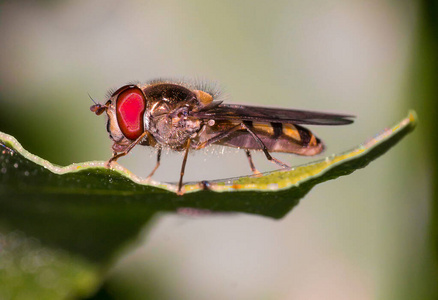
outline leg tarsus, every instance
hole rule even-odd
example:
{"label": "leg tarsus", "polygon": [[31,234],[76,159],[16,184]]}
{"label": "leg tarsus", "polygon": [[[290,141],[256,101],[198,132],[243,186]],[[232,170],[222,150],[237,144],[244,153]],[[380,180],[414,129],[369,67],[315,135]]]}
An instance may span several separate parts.
{"label": "leg tarsus", "polygon": [[291,168],[288,164],[286,164],[279,160],[271,156],[271,160],[270,161],[286,169]]}
{"label": "leg tarsus", "polygon": [[106,168],[110,168],[112,162],[117,160],[119,158],[128,154],[137,144],[141,142],[146,135],[148,135],[148,133],[146,130],[145,132],[141,134],[138,138],[123,150],[122,152],[118,153],[115,151],[113,151],[113,155],[108,161],[106,164]]}
{"label": "leg tarsus", "polygon": [[245,152],[249,162],[251,170],[252,171],[254,175],[259,176],[263,175],[256,169],[254,164],[252,158],[250,151],[247,149],[245,149]]}
{"label": "leg tarsus", "polygon": [[146,179],[146,180],[150,180],[153,175],[160,165],[161,155],[162,148],[160,148],[162,147],[158,148],[157,156],[157,160],[156,165],[152,171],[151,172]]}
{"label": "leg tarsus", "polygon": [[112,157],[107,161],[105,165],[106,165],[106,168],[111,168],[112,161],[113,162],[117,161],[117,159],[127,154],[127,153],[124,152],[118,153],[114,151]]}

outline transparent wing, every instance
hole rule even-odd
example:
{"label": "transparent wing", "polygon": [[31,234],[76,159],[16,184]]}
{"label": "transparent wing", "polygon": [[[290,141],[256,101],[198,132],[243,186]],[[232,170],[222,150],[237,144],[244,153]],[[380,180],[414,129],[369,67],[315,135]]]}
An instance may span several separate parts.
{"label": "transparent wing", "polygon": [[206,110],[196,112],[192,112],[192,116],[203,119],[238,121],[242,120],[242,121],[285,123],[303,124],[320,125],[344,125],[353,123],[354,116],[350,115],[336,114],[299,110],[275,108],[253,106],[221,104]]}

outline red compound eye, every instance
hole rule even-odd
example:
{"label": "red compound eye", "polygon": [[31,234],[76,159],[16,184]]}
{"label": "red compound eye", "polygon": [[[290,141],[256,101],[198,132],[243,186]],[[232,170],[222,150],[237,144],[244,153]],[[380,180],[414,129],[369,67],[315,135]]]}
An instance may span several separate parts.
{"label": "red compound eye", "polygon": [[146,106],[146,101],[143,94],[141,90],[137,88],[130,88],[120,93],[117,99],[116,109],[118,124],[121,130],[125,137],[131,140],[135,140],[144,132],[143,121],[143,117]]}

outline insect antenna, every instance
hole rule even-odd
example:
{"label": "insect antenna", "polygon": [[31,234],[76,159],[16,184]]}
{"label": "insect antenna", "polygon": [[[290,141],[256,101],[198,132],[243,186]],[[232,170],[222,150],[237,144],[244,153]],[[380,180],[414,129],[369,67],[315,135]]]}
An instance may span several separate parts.
{"label": "insect antenna", "polygon": [[92,102],[96,105],[98,104],[91,96],[89,93],[87,93]]}
{"label": "insect antenna", "polygon": [[94,104],[89,109],[97,115],[98,115],[102,114],[107,108],[107,106],[101,104],[96,102],[91,96],[89,93],[87,93],[90,99],[91,99]]}

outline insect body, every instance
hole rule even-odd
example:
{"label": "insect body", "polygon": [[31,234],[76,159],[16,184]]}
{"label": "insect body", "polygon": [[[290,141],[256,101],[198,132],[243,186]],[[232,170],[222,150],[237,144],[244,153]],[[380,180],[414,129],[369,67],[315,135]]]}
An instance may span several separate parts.
{"label": "insect body", "polygon": [[157,163],[148,178],[152,176],[160,164],[161,150],[166,147],[176,151],[185,151],[177,193],[182,194],[183,176],[189,150],[197,150],[215,144],[244,149],[253,172],[258,174],[251,157],[250,150],[261,150],[269,160],[284,168],[290,167],[271,156],[271,152],[291,153],[310,156],[320,153],[324,148],[323,143],[300,124],[323,125],[342,125],[352,123],[352,116],[285,109],[225,104],[216,99],[216,93],[190,85],[165,81],[153,81],[144,85],[126,85],[113,92],[106,104],[95,104],[89,109],[99,115],[106,111],[108,117],[107,130],[113,142],[113,156],[109,159],[108,164],[127,154],[136,145],[150,146],[158,148]]}

